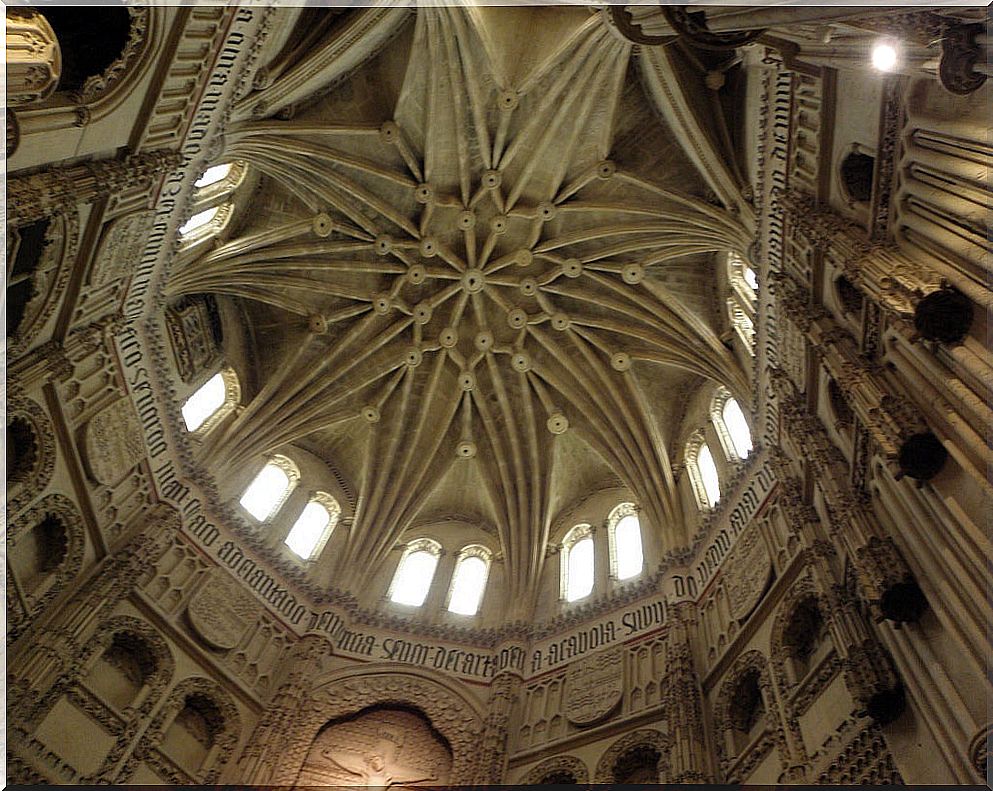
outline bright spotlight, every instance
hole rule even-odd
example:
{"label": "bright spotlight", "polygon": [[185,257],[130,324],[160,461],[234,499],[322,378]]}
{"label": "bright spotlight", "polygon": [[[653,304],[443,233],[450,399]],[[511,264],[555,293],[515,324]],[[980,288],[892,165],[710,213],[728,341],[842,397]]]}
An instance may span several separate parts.
{"label": "bright spotlight", "polygon": [[891,71],[896,67],[898,59],[898,55],[896,47],[891,43],[883,41],[875,44],[872,51],[871,56],[872,66],[877,70],[885,72]]}

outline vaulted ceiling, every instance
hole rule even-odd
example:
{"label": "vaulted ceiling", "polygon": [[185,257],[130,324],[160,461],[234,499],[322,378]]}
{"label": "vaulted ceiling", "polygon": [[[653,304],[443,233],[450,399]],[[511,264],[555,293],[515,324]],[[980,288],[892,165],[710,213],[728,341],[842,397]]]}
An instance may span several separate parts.
{"label": "vaulted ceiling", "polygon": [[[698,101],[698,79],[663,53],[639,53],[586,8],[425,8],[399,22],[387,42],[379,9],[364,9],[289,37],[260,96],[293,98],[293,111],[249,97],[226,132],[225,160],[244,160],[260,176],[227,241],[171,273],[169,294],[209,293],[238,306],[242,325],[225,327],[229,358],[248,384],[243,413],[208,436],[203,452],[218,475],[293,443],[329,459],[357,492],[357,508],[339,570],[342,585],[357,584],[364,569],[382,561],[413,522],[448,513],[467,514],[495,530],[507,565],[508,595],[532,598],[555,515],[600,484],[627,487],[669,548],[686,541],[685,522],[673,483],[670,455],[687,395],[707,380],[746,392],[747,375],[722,341],[717,262],[724,251],[745,249],[751,238],[742,204],[729,205],[727,185],[741,182],[736,165],[721,169],[719,104]],[[684,92],[667,108],[656,104],[673,87]],[[343,53],[336,62],[324,57],[335,46]]]}

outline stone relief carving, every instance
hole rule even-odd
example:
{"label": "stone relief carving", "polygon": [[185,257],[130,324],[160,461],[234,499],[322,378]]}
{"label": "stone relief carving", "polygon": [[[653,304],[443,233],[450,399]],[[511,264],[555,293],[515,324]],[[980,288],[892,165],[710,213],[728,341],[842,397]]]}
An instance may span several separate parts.
{"label": "stone relief carving", "polygon": [[352,718],[329,725],[316,737],[306,759],[298,782],[305,785],[355,785],[385,787],[426,783],[434,785],[448,782],[452,761],[450,751],[423,716],[409,711],[385,708],[371,710]]}
{"label": "stone relief carving", "polygon": [[89,421],[84,429],[83,450],[87,466],[91,475],[97,482],[113,487],[122,481],[129,471],[145,458],[145,447],[141,425],[132,401],[123,396],[103,409]]}
{"label": "stone relief carving", "polygon": [[15,469],[8,468],[7,514],[15,516],[28,505],[31,500],[41,494],[51,481],[56,457],[54,429],[46,412],[38,403],[17,393],[9,395],[7,403],[7,427],[8,461],[12,455],[18,462]]}
{"label": "stone relief carving", "polygon": [[475,756],[483,725],[481,716],[468,701],[448,685],[407,670],[381,670],[330,679],[313,692],[302,717],[298,716],[293,728],[295,735],[277,760],[270,782],[278,784],[296,784],[313,741],[308,735],[315,733],[329,721],[350,715],[376,705],[409,707],[422,712],[451,748],[452,760],[449,783],[466,784],[473,781]]}
{"label": "stone relief carving", "polygon": [[238,645],[248,630],[256,622],[259,612],[254,599],[245,588],[219,567],[210,571],[206,579],[190,600],[187,611],[190,622],[197,634],[207,643],[217,649],[231,649]]}
{"label": "stone relief carving", "polygon": [[772,561],[761,533],[755,528],[741,535],[724,564],[724,582],[727,590],[731,617],[737,620],[744,620],[754,609],[761,599],[772,570]]}
{"label": "stone relief carving", "polygon": [[[212,680],[201,677],[187,677],[175,685],[115,782],[124,783],[132,777],[140,762],[145,761],[157,769],[164,780],[180,784],[190,784],[196,782],[205,784],[216,783],[221,771],[227,762],[240,734],[240,717],[238,709],[227,692]],[[213,748],[208,760],[194,776],[179,770],[171,760],[165,758],[158,749],[168,728],[185,705],[189,696],[202,696],[215,705],[219,713],[219,721],[213,723]]]}
{"label": "stone relief carving", "polygon": [[89,278],[91,285],[98,286],[121,280],[129,279],[135,263],[139,259],[155,214],[150,211],[142,211],[117,218],[107,225],[102,236]]}
{"label": "stone relief carving", "polygon": [[[73,206],[67,205],[63,214],[52,217],[45,231],[43,247],[31,274],[31,295],[24,307],[22,317],[16,325],[8,327],[8,353],[11,358],[17,357],[27,350],[35,336],[50,319],[58,304],[69,278],[77,252],[80,234],[78,213]],[[17,221],[8,217],[8,221],[13,225]]]}
{"label": "stone relief carving", "polygon": [[541,762],[530,770],[519,783],[525,785],[541,785],[552,779],[558,779],[565,775],[574,778],[575,784],[587,784],[589,774],[586,764],[580,759],[573,756],[564,755],[554,757]]}
{"label": "stone relief carving", "polygon": [[570,665],[566,674],[564,700],[564,712],[569,721],[577,725],[590,725],[602,719],[611,712],[620,700],[623,693],[623,655],[619,649],[599,652],[591,657],[574,662]]}

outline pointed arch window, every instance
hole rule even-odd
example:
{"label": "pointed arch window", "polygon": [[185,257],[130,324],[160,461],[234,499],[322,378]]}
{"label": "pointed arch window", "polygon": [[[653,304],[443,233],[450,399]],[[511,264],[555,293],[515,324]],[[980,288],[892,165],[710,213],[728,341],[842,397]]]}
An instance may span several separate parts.
{"label": "pointed arch window", "polygon": [[299,469],[288,457],[276,455],[268,461],[245,491],[240,500],[241,506],[259,522],[265,522],[276,514],[300,479]]}
{"label": "pointed arch window", "polygon": [[390,588],[389,597],[392,602],[415,607],[421,606],[427,597],[442,549],[440,544],[432,539],[422,538],[408,544],[399,563]]}
{"label": "pointed arch window", "polygon": [[480,545],[468,545],[459,552],[449,592],[447,609],[453,613],[470,616],[477,615],[485,589],[492,555],[488,549]]}
{"label": "pointed arch window", "polygon": [[237,375],[232,369],[227,368],[215,374],[187,399],[181,410],[188,432],[205,433],[216,424],[240,402],[240,387]]}
{"label": "pointed arch window", "polygon": [[685,451],[686,467],[699,507],[704,509],[712,507],[719,502],[721,494],[719,474],[710,448],[704,437],[702,431],[698,431],[688,442]]}
{"label": "pointed arch window", "polygon": [[284,542],[291,551],[304,560],[311,560],[317,557],[330,537],[340,517],[340,507],[336,499],[324,492],[315,492],[292,527]]}
{"label": "pointed arch window", "polygon": [[594,548],[592,528],[589,524],[581,524],[572,528],[563,541],[561,555],[561,597],[569,603],[587,597],[593,590],[595,569]]}
{"label": "pointed arch window", "polygon": [[641,574],[644,566],[641,526],[635,505],[631,503],[621,503],[612,510],[608,518],[608,534],[611,568],[611,576],[618,580],[630,579]]}

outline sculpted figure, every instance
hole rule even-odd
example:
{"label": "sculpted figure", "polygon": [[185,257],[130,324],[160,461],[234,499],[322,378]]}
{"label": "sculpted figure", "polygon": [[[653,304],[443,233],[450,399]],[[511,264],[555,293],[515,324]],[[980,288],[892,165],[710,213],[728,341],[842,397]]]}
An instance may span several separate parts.
{"label": "sculpted figure", "polygon": [[405,785],[435,779],[435,776],[426,770],[404,764],[398,760],[399,749],[403,742],[403,735],[386,730],[383,736],[377,740],[371,748],[364,752],[333,746],[321,751],[322,756],[346,771],[361,778],[361,785],[384,788],[394,785]]}

